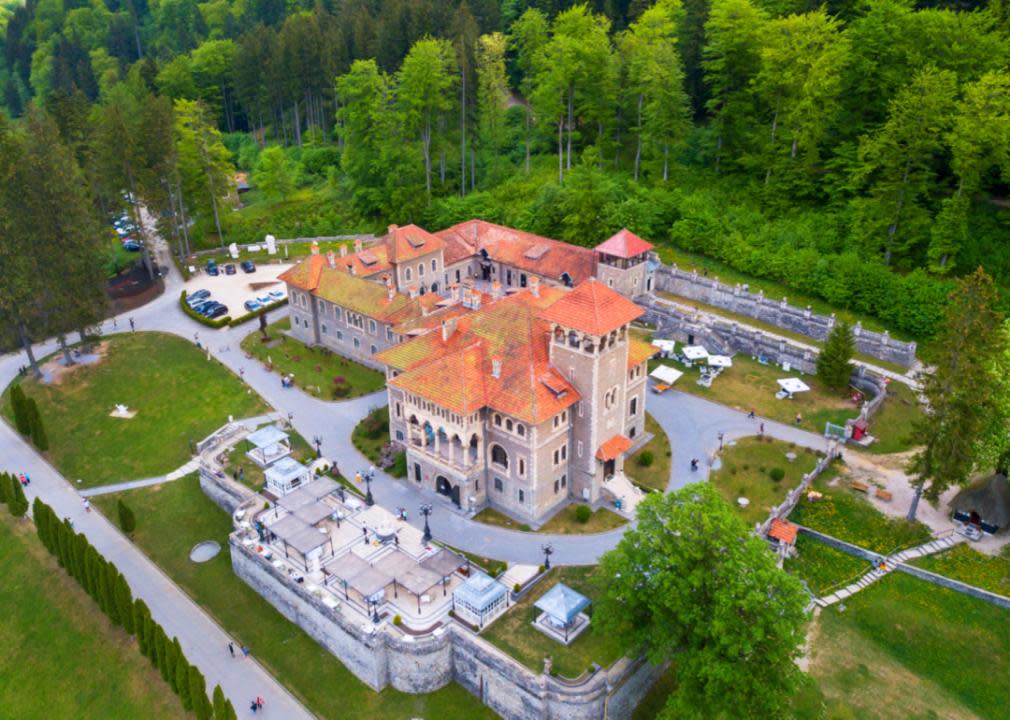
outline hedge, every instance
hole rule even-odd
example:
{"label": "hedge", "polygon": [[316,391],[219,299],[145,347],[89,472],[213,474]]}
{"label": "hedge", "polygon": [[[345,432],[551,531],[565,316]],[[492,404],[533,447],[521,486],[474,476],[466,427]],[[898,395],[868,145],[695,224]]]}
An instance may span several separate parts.
{"label": "hedge", "polygon": [[230,317],[226,315],[216,319],[211,319],[203,316],[193,310],[187,303],[187,291],[183,290],[180,296],[180,306],[184,312],[188,316],[206,326],[215,329],[219,329],[230,323]]}
{"label": "hedge", "polygon": [[230,327],[235,327],[270,311],[288,304],[288,298],[286,297],[281,300],[274,302],[234,319],[230,319],[228,323]]}

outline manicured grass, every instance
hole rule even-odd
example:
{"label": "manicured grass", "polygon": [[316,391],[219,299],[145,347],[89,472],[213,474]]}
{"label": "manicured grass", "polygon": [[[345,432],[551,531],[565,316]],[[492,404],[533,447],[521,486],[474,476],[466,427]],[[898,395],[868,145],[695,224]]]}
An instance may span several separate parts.
{"label": "manicured grass", "polygon": [[990,556],[977,551],[967,544],[960,544],[940,554],[928,556],[914,560],[912,564],[935,573],[979,587],[1004,596],[1010,596],[1010,556]]}
{"label": "manicured grass", "polygon": [[[498,619],[483,633],[484,637],[535,672],[542,672],[544,657],[552,656],[554,672],[564,677],[576,678],[589,669],[593,662],[607,668],[621,656],[621,645],[618,638],[598,632],[596,626],[592,624],[567,647],[533,627],[532,622],[541,612],[534,608],[534,602],[560,581],[593,600],[596,592],[593,581],[597,566],[553,568],[547,576],[541,579],[533,590]],[[591,605],[588,609],[590,615],[592,611]]]}
{"label": "manicured grass", "polygon": [[853,581],[871,568],[868,562],[831,547],[807,536],[799,535],[796,543],[797,557],[787,559],[784,566],[787,571],[805,581],[809,590],[819,596],[824,596],[832,590],[837,590],[842,583]]}
{"label": "manicured grass", "polygon": [[[577,518],[577,504],[569,504],[560,510],[535,532],[554,534],[583,534],[603,532],[619,527],[627,523],[626,519],[616,513],[602,507],[592,512],[587,521],[582,524]],[[476,521],[491,525],[529,532],[534,531],[528,524],[519,522],[492,508],[486,508],[473,517]]]}
{"label": "manicured grass", "polygon": [[[932,709],[940,717],[964,717],[963,708],[984,718],[1006,718],[1006,699],[1010,691],[1010,615],[1004,609],[899,573],[894,573],[847,599],[842,613],[834,606],[821,613],[822,637],[816,641],[813,674],[820,679],[826,695],[840,697],[867,710],[863,717],[903,718],[926,715]],[[817,648],[827,648],[827,657],[818,657]]]}
{"label": "manicured grass", "polygon": [[[818,455],[807,448],[802,448],[767,437],[749,437],[738,440],[735,445],[726,446],[721,453],[721,467],[710,475],[709,480],[723,497],[749,525],[762,522],[766,519],[772,507],[779,504],[790,490],[799,485],[804,475],[817,465]],[[775,468],[783,472],[783,478],[776,482],[771,475]],[[741,497],[747,498],[750,502],[747,507],[741,507],[736,500]],[[791,463],[786,457],[786,453],[794,453],[797,457]]]}
{"label": "manicured grass", "polygon": [[135,718],[186,718],[191,717],[125,631],[112,625],[88,595],[58,565],[41,544],[30,521],[14,521],[4,510],[0,518],[0,606],[4,609],[0,632],[0,716],[25,720],[71,720],[94,718],[131,720]]}
{"label": "manicured grass", "polygon": [[825,495],[814,503],[802,498],[789,519],[800,524],[882,554],[887,554],[899,549],[926,542],[931,536],[929,528],[920,522],[909,523],[901,519],[892,519],[879,512],[862,494],[849,489],[846,478],[839,478],[834,486],[829,486],[826,479],[818,478],[811,487]]}
{"label": "manicured grass", "polygon": [[[650,413],[646,414],[645,431],[654,435],[653,439],[637,451],[625,461],[624,469],[625,475],[637,485],[648,490],[665,492],[670,480],[670,472],[672,460],[672,453],[669,439],[663,429]],[[651,454],[652,462],[644,465],[643,456]]]}
{"label": "manicured grass", "polygon": [[888,386],[886,399],[877,414],[871,419],[870,432],[878,439],[863,451],[876,454],[886,454],[906,451],[914,447],[910,436],[915,422],[923,418],[925,413],[914,391],[902,383],[892,382]]}
{"label": "manicured grass", "polygon": [[[273,342],[264,343],[258,330],[247,335],[241,342],[242,349],[253,356],[265,365],[272,364],[272,369],[280,375],[293,375],[296,385],[314,396],[329,400],[347,399],[374,392],[385,387],[385,379],[382,373],[355,362],[322,347],[309,347],[286,334],[290,327],[290,318],[285,318],[268,326],[268,335]],[[342,378],[340,383],[334,381]]]}
{"label": "manicured grass", "polygon": [[[232,476],[242,470],[241,482],[256,492],[261,490],[265,482],[264,472],[257,464],[247,457],[246,453],[254,446],[246,440],[242,440],[228,453],[226,469],[228,474]],[[298,433],[291,429],[287,429],[292,450],[291,457],[296,461],[306,464],[315,459],[315,449]]]}
{"label": "manicured grass", "polygon": [[[229,416],[240,418],[266,413],[270,408],[231,372],[184,339],[158,332],[112,336],[103,342],[107,355],[96,365],[76,367],[57,384],[46,385],[29,378],[21,382],[27,395],[37,400],[50,442],[50,457],[61,473],[73,481],[82,480],[78,487],[88,487],[167,474],[190,460],[191,442],[197,442],[227,422]],[[137,412],[133,419],[112,418],[109,414],[120,403]],[[11,421],[10,407],[6,391],[3,398],[3,414]]]}
{"label": "manicured grass", "polygon": [[[96,497],[95,504],[107,515],[114,518],[116,498],[123,496],[137,515],[137,527],[133,540],[240,643],[248,646],[259,661],[320,717],[344,720],[371,720],[375,718],[406,720],[417,717],[490,719],[497,716],[455,683],[430,695],[409,695],[389,689],[377,694],[358,680],[337,660],[232,573],[228,549],[229,517],[201,493],[195,474],[168,484],[123,493]],[[215,540],[222,544],[223,552],[205,564],[194,564],[187,559],[190,548],[202,540]]]}
{"label": "manicured grass", "polygon": [[[843,397],[822,387],[814,375],[801,375],[795,371],[786,372],[774,365],[762,365],[748,355],[738,354],[733,357],[733,365],[716,378],[709,389],[697,384],[700,374],[698,367],[687,368],[671,359],[653,359],[649,364],[650,371],[660,364],[673,366],[685,373],[675,384],[674,389],[702,397],[746,412],[753,408],[760,416],[792,425],[798,412],[802,417],[800,428],[820,434],[824,431],[826,421],[842,426],[847,419],[858,415],[858,409],[848,396]],[[810,387],[810,391],[796,394],[793,399],[778,400],[775,396],[779,389],[776,380],[788,377],[799,377]]]}
{"label": "manicured grass", "polygon": [[[389,435],[388,406],[382,406],[373,410],[354,427],[351,438],[353,445],[373,463],[379,465],[382,450],[390,441]],[[392,476],[398,478],[405,478],[407,473],[405,451],[399,451],[394,457],[394,464],[385,470]]]}
{"label": "manicured grass", "polygon": [[[660,292],[659,295],[674,302],[691,307],[728,320],[748,325],[768,333],[772,333],[811,346],[822,348],[824,343],[812,337],[777,326],[746,315],[728,310],[702,302],[667,292]],[[900,374],[905,374],[909,369],[901,365],[857,352],[853,357],[857,360],[893,371]]]}

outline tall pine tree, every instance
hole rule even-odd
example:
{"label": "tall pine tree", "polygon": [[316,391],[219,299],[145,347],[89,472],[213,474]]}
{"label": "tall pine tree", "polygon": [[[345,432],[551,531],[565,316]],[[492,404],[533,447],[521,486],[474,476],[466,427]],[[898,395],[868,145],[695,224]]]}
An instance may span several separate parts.
{"label": "tall pine tree", "polygon": [[854,342],[850,325],[846,322],[841,321],[836,323],[816,361],[817,378],[828,388],[841,392],[845,391],[848,387],[852,369],[850,362],[854,353]]}

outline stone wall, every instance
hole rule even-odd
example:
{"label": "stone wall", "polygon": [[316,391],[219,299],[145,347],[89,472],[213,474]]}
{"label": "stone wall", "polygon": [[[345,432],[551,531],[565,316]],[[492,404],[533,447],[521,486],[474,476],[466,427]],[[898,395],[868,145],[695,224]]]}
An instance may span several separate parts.
{"label": "stone wall", "polygon": [[995,605],[1005,609],[1010,609],[1010,598],[987,591],[928,571],[921,568],[902,563],[897,566],[897,570],[934,584],[959,592]]}
{"label": "stone wall", "polygon": [[338,609],[330,609],[301,585],[295,584],[250,549],[231,539],[230,551],[234,572],[288,619],[302,629],[337,658],[359,679],[377,692],[390,685],[403,692],[418,694],[431,692],[456,681],[507,720],[597,720],[627,718],[664,669],[642,661],[621,660],[608,670],[600,669],[574,681],[534,673],[459,623],[452,622],[423,637],[402,636],[382,627],[376,632],[370,622],[354,623]]}
{"label": "stone wall", "polygon": [[772,508],[767,519],[755,528],[756,534],[762,537],[766,537],[774,519],[785,519],[794,509],[799,500],[807,491],[811,483],[830,466],[834,459],[841,457],[841,451],[836,446],[832,446],[826,456],[821,458],[812,470],[803,476],[800,484],[789,492],[781,504]]}
{"label": "stone wall", "polygon": [[[759,320],[783,329],[804,335],[818,341],[825,341],[835,324],[835,317],[813,313],[809,307],[802,309],[789,304],[786,298],[776,301],[766,298],[762,292],[751,293],[747,285],[729,286],[714,278],[699,275],[696,271],[688,272],[673,266],[662,265],[656,272],[656,289]],[[887,331],[879,333],[863,329],[858,322],[852,330],[858,352],[909,368],[915,363],[916,343],[893,340]]]}
{"label": "stone wall", "polygon": [[253,499],[255,495],[251,489],[225,478],[220,478],[215,475],[212,469],[201,463],[199,479],[201,489],[208,498],[224,511],[231,515],[243,504]]}

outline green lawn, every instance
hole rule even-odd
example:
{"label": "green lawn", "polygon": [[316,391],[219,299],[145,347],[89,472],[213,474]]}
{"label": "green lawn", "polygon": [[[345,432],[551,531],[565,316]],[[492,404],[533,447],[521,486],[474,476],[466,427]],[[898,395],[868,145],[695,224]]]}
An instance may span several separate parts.
{"label": "green lawn", "polygon": [[[597,566],[553,568],[548,575],[540,580],[531,592],[490,625],[482,635],[489,641],[503,650],[535,672],[542,672],[544,657],[552,656],[554,670],[559,676],[576,679],[594,663],[606,668],[622,656],[619,638],[604,635],[592,624],[567,647],[534,628],[531,621],[541,612],[533,607],[535,601],[560,581],[591,599],[597,594],[593,582]],[[590,605],[587,614],[593,613]]]}
{"label": "green lawn", "polygon": [[[226,538],[231,528],[229,517],[201,493],[195,474],[165,485],[97,497],[93,501],[106,515],[114,518],[116,501],[121,496],[136,513],[137,527],[133,539],[147,554],[227,630],[315,713],[322,717],[344,720],[409,720],[414,717],[489,719],[497,717],[461,687],[455,684],[431,694],[416,697],[389,689],[377,694],[359,681],[337,660],[232,573]],[[220,542],[224,551],[210,562],[196,565],[188,560],[189,550],[198,542],[210,539]]]}
{"label": "green lawn", "polygon": [[[675,384],[674,389],[702,397],[746,412],[753,408],[760,416],[792,425],[798,412],[803,417],[799,427],[819,434],[823,433],[826,421],[843,426],[847,419],[858,415],[858,410],[849,397],[824,389],[815,376],[784,371],[775,365],[762,365],[748,355],[738,354],[733,357],[733,366],[722,373],[709,388],[697,385],[700,375],[698,367],[686,368],[671,359],[653,359],[649,364],[650,371],[661,364],[674,366],[685,373]],[[776,380],[789,377],[800,377],[812,390],[797,394],[793,399],[778,400],[775,396],[779,389]]]}
{"label": "green lawn", "polygon": [[866,561],[840,551],[807,536],[799,535],[796,543],[797,557],[789,558],[785,561],[785,569],[805,582],[810,590],[820,597],[840,588],[840,584],[854,581],[870,569],[870,564]]}
{"label": "green lawn", "polygon": [[815,641],[812,671],[828,698],[839,698],[860,708],[855,718],[966,717],[965,709],[983,718],[1006,718],[1006,699],[1010,692],[1010,613],[995,606],[902,574],[894,573],[846,600],[844,613],[836,605],[820,613],[820,635]]}
{"label": "green lawn", "polygon": [[30,521],[15,522],[5,511],[0,514],[0,603],[4,616],[0,628],[0,716],[22,720],[76,720],[80,718],[101,718],[105,720],[132,720],[136,718],[188,718],[179,701],[124,631],[112,625],[75,581],[64,572],[38,541]]}
{"label": "green lawn", "polygon": [[[382,448],[389,444],[390,440],[389,436],[388,407],[382,406],[373,410],[354,427],[351,438],[353,445],[373,463],[379,466]],[[385,471],[395,478],[403,478],[407,476],[405,451],[400,451],[395,456],[394,464]]]}
{"label": "green lawn", "polygon": [[[106,357],[96,365],[77,367],[57,384],[46,385],[27,378],[21,382],[27,395],[37,400],[50,442],[50,459],[69,480],[82,480],[78,487],[88,487],[167,474],[190,460],[190,443],[199,441],[227,422],[229,416],[240,418],[266,413],[270,408],[231,372],[182,338],[160,333],[138,333],[113,336],[102,342]],[[112,418],[109,414],[116,404],[124,404],[137,413],[133,419]],[[10,421],[10,407],[6,391],[3,400],[3,414]]]}
{"label": "green lawn", "polygon": [[[535,532],[551,534],[582,534],[603,532],[622,526],[628,522],[625,518],[605,508],[593,511],[585,523],[580,523],[576,516],[578,504],[569,504],[563,508]],[[474,515],[474,520],[491,525],[529,532],[534,531],[528,524],[515,521],[503,513],[489,507]]]}
{"label": "green lawn", "polygon": [[1010,555],[990,556],[974,550],[969,544],[960,544],[940,554],[915,559],[912,563],[926,570],[985,589],[1004,596],[1010,596]]}
{"label": "green lawn", "polygon": [[269,343],[265,343],[259,330],[252,332],[241,341],[242,350],[253,356],[265,365],[271,364],[274,371],[286,375],[293,375],[296,385],[313,396],[325,399],[347,399],[374,392],[385,388],[385,379],[382,373],[355,362],[322,347],[309,347],[286,334],[290,327],[290,318],[285,318],[268,326]]}
{"label": "green lawn", "polygon": [[[789,491],[800,484],[802,477],[816,466],[819,457],[812,450],[769,438],[748,437],[738,440],[735,445],[726,446],[721,454],[721,467],[710,475],[709,480],[716,488],[721,496],[731,505],[748,525],[764,522],[773,506],[778,505]],[[781,480],[775,481],[771,475],[774,469],[780,469],[784,474]],[[747,507],[742,507],[736,502],[741,496],[751,501]],[[791,463],[786,457],[786,453],[794,453],[797,457]]]}
{"label": "green lawn", "polygon": [[[645,431],[654,435],[653,439],[625,461],[624,470],[626,476],[643,489],[665,492],[670,480],[670,471],[672,459],[672,453],[669,439],[663,429],[650,413],[646,414]],[[651,454],[651,461],[645,461]]]}
{"label": "green lawn", "polygon": [[931,534],[928,527],[919,522],[909,523],[901,519],[892,519],[879,512],[862,494],[849,489],[845,478],[838,479],[834,486],[827,485],[830,478],[818,478],[811,487],[825,495],[814,503],[802,498],[789,518],[795,522],[873,551],[884,554],[925,542],[929,539]]}
{"label": "green lawn", "polygon": [[923,418],[925,413],[914,391],[903,383],[893,382],[888,386],[886,399],[878,412],[871,420],[870,432],[878,439],[864,451],[879,454],[902,452],[911,449],[913,445],[910,436],[913,427],[913,423]]}

